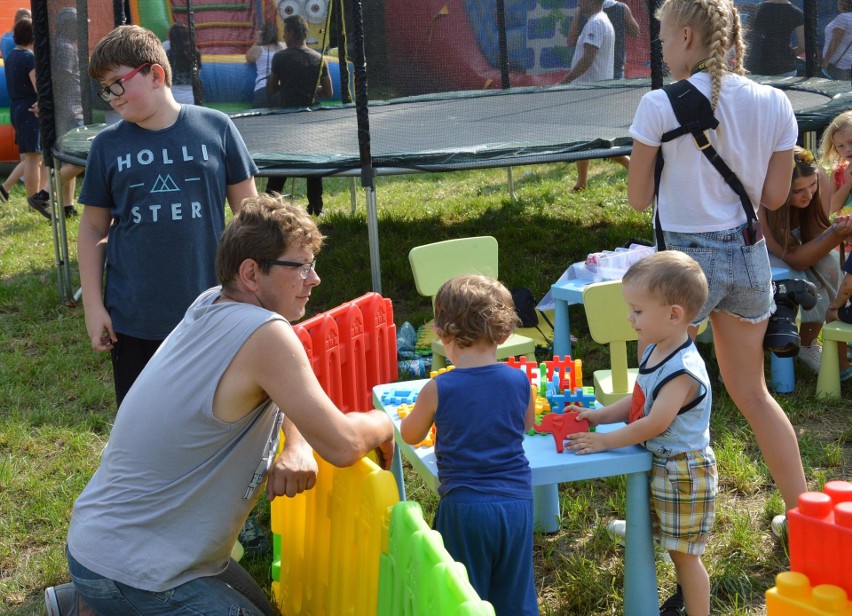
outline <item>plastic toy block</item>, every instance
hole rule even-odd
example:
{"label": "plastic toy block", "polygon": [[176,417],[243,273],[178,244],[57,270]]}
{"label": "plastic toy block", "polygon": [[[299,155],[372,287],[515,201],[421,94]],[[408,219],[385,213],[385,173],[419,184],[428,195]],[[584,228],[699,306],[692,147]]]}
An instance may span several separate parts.
{"label": "plastic toy block", "polygon": [[400,387],[402,388],[391,391],[386,391],[382,393],[381,400],[383,406],[397,406],[405,404],[413,405],[416,400],[419,391],[415,391],[408,388]]}
{"label": "plastic toy block", "polygon": [[403,501],[393,506],[390,515],[390,526],[387,552],[381,554],[379,589],[378,616],[493,616],[495,612],[491,604],[480,599],[470,584],[465,567],[454,561],[444,547],[440,534],[429,528],[422,516],[422,511],[418,503],[411,501]]}
{"label": "plastic toy block", "polygon": [[430,373],[430,378],[434,378],[439,375],[454,369],[456,367],[452,365],[444,367],[443,367],[437,370],[432,370]]}
{"label": "plastic toy block", "polygon": [[566,374],[570,380],[570,390],[582,386],[582,364],[581,360],[574,360],[569,356],[562,359],[558,356],[554,356],[553,360],[538,363],[528,360],[524,356],[518,359],[510,358],[504,363],[513,367],[519,368],[525,372],[532,382],[538,384],[540,381],[540,372],[542,363],[546,368],[547,374],[547,380],[551,380],[555,372],[559,374],[564,386],[566,382]]}
{"label": "plastic toy block", "polygon": [[276,601],[283,614],[314,614],[362,616],[375,616],[378,602],[380,556],[387,532],[386,517],[389,508],[398,502],[398,490],[392,474],[383,470],[365,457],[351,467],[337,468],[316,456],[319,468],[316,486],[311,490],[290,498],[276,498],[271,504],[272,529],[279,547],[272,572],[277,570],[278,580],[272,584]]}
{"label": "plastic toy block", "polygon": [[549,413],[543,417],[540,424],[534,425],[534,429],[538,432],[543,433],[551,433],[554,438],[557,452],[562,453],[564,450],[564,440],[567,435],[578,432],[584,432],[589,430],[589,425],[587,420],[576,421],[578,413],[574,411],[569,411],[563,414],[555,413]]}
{"label": "plastic toy block", "polygon": [[842,587],[847,594],[852,595],[852,483],[844,481],[833,481],[825,484],[822,492],[808,492],[799,496],[799,506],[787,513],[791,569],[807,576],[814,586],[826,584]]}
{"label": "plastic toy block", "polygon": [[852,616],[852,604],[848,599],[847,593],[841,587],[830,585],[819,585],[812,587],[807,576],[797,572],[781,572],[776,577],[776,586],[766,591],[766,608],[767,616],[813,616],[817,615],[834,616]]}

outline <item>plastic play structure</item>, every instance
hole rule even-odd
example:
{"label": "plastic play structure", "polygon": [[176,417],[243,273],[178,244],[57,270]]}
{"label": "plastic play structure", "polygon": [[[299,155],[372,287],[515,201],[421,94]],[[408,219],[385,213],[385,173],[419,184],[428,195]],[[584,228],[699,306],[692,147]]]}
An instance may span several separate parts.
{"label": "plastic play structure", "polygon": [[[294,14],[302,15],[309,23],[308,45],[323,52],[323,40],[329,9],[329,0],[239,0],[214,4],[193,3],[193,19],[197,47],[202,53],[201,79],[205,95],[204,104],[229,112],[250,109],[256,75],[256,66],[245,62],[245,53],[254,41],[256,30],[266,21],[273,20],[283,33],[282,18]],[[169,29],[174,22],[188,23],[187,0],[130,0],[130,14],[133,23],[141,25],[155,32],[162,40],[166,40]],[[339,63],[336,57],[325,56],[335,94],[324,102],[341,100]]]}
{"label": "plastic play structure", "polygon": [[[271,514],[273,537],[272,590],[282,614],[373,616],[403,616],[420,614],[494,616],[493,606],[479,598],[469,583],[465,567],[454,561],[445,550],[440,534],[430,529],[417,502],[400,501],[401,466],[396,477],[365,457],[349,468],[336,468],[318,457],[319,472],[315,488],[292,498],[278,498],[272,501]],[[344,413],[373,409],[372,386],[397,380],[396,332],[391,301],[373,292],[293,326],[307,352],[314,371],[327,394]]]}
{"label": "plastic play structure", "polygon": [[776,575],[776,586],[766,592],[767,616],[852,615],[852,513],[852,483],[845,481],[831,481],[824,484],[822,492],[808,492],[799,496],[798,506],[788,513],[790,570]]}
{"label": "plastic play structure", "polygon": [[[497,89],[502,87],[501,71],[495,60],[500,56],[495,2],[483,0],[421,0],[415,3],[404,0],[385,0],[384,11],[388,50],[388,62],[395,84],[406,94],[460,90]],[[571,55],[566,45],[566,36],[570,22],[577,10],[577,0],[505,0],[505,25],[509,81],[512,87],[555,85],[560,81],[570,66]],[[627,47],[625,78],[650,76],[650,55],[646,36],[624,41]],[[625,0],[643,32],[647,33],[649,20],[646,4],[640,0]]]}

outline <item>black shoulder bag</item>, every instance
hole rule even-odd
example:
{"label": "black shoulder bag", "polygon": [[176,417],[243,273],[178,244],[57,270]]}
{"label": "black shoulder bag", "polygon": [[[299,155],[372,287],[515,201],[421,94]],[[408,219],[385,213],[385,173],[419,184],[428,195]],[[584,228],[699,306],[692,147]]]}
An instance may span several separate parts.
{"label": "black shoulder bag", "polygon": [[[763,236],[750,199],[743,185],[736,175],[721,158],[707,137],[706,131],[717,127],[719,123],[714,115],[710,101],[692,84],[685,79],[663,87],[666,93],[680,126],[663,134],[661,141],[667,142],[690,133],[697,148],[701,150],[714,167],[722,176],[725,181],[740,198],[747,220],[743,234],[746,245],[752,245],[758,242]],[[661,146],[658,151],[655,167],[655,196],[657,200],[655,207],[655,233],[658,251],[666,249],[660,222],[658,193],[664,161]]]}

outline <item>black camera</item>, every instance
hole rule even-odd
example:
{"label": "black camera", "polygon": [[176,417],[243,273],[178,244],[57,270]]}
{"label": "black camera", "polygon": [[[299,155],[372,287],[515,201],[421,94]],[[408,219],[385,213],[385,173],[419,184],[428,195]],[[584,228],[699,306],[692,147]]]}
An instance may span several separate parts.
{"label": "black camera", "polygon": [[779,357],[795,357],[798,353],[801,343],[795,320],[797,315],[799,306],[807,310],[813,308],[817,301],[817,290],[814,284],[805,280],[784,280],[777,283],[773,282],[776,311],[770,318],[764,340],[764,348],[775,353]]}

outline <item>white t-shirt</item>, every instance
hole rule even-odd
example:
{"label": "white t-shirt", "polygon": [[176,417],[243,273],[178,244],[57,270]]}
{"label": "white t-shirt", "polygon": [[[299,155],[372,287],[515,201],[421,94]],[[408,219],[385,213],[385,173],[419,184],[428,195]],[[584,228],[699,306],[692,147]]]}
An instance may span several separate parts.
{"label": "white t-shirt", "polygon": [[612,24],[604,12],[600,11],[590,17],[584,26],[578,39],[571,66],[572,70],[578,64],[584,53],[586,44],[599,48],[594,61],[587,71],[573,81],[577,83],[590,82],[613,79],[613,63],[615,34]]}
{"label": "white t-shirt", "polygon": [[[770,158],[776,152],[792,149],[796,142],[798,128],[790,101],[782,91],[770,86],[760,85],[744,77],[727,73],[723,79],[719,102],[714,114],[720,123],[718,129],[708,131],[708,137],[719,154],[741,181],[757,211]],[[662,228],[668,231],[691,233],[720,231],[734,228],[747,222],[740,199],[687,134],[661,145],[665,162],[660,182],[658,206]],[[666,93],[661,89],[649,92],[642,97],[629,132],[635,140],[652,147],[660,147],[663,133],[679,127]],[[709,100],[711,89],[710,75],[703,71],[688,78]]]}
{"label": "white t-shirt", "polygon": [[843,32],[843,36],[829,63],[836,65],[838,69],[847,70],[852,68],[852,13],[846,12],[840,14],[826,26],[824,39],[823,58],[826,55],[834,30],[840,28]]}

